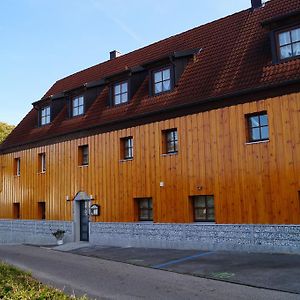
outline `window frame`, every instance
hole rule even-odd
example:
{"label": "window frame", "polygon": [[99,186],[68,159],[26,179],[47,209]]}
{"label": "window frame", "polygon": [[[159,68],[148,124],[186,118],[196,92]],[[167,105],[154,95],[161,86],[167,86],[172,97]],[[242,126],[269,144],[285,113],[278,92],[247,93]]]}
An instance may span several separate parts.
{"label": "window frame", "polygon": [[[283,62],[294,59],[300,58],[300,54],[298,55],[293,56],[285,58],[281,58],[281,52],[280,50],[282,46],[280,44],[279,37],[280,34],[282,33],[289,32],[291,36],[291,31],[295,29],[300,29],[300,24],[297,25],[289,26],[276,31],[275,32],[276,50],[277,59],[279,62]],[[292,44],[300,43],[300,41],[296,41],[298,42],[292,42],[283,46],[294,45]]]}
{"label": "window frame", "polygon": [[[215,211],[215,199],[214,195],[193,195],[195,196],[191,196],[190,198],[192,202],[193,212],[193,219],[195,223],[214,223],[216,222]],[[205,206],[203,207],[196,207],[195,203],[198,197],[203,197],[205,202]],[[197,216],[196,211],[197,209],[202,210],[204,209],[205,211],[205,219],[197,219],[196,214]],[[213,207],[208,206],[208,197],[212,197],[213,199]],[[213,209],[213,219],[209,219],[208,216],[209,216],[208,211],[208,210]]]}
{"label": "window frame", "polygon": [[[179,151],[179,140],[178,129],[176,128],[170,128],[172,129],[163,130],[162,133],[163,135],[162,140],[163,144],[162,146],[163,150],[163,154],[168,155],[173,154],[177,154]],[[170,141],[168,138],[169,134],[172,134],[172,138]],[[174,149],[175,150],[170,150],[173,148],[168,146],[172,145]],[[177,139],[175,137],[174,139],[174,134],[176,131],[176,135]]]}
{"label": "window frame", "polygon": [[20,202],[14,202],[13,205],[13,219],[17,219],[16,220],[21,218],[21,207]]}
{"label": "window frame", "polygon": [[[161,67],[151,70],[151,90],[152,96],[159,96],[159,95],[171,92],[174,88],[174,67],[171,65],[167,65],[162,67]],[[168,80],[163,80],[163,71],[167,70],[168,68],[170,71],[170,89],[156,93],[155,91],[155,87],[156,83],[167,81]],[[155,74],[161,72],[162,72],[162,81],[155,82]]]}
{"label": "window frame", "polygon": [[[151,197],[143,197],[139,198],[135,198],[136,203],[137,205],[138,217],[138,221],[141,222],[153,222],[154,218],[153,209],[153,198]],[[147,202],[147,207],[145,208],[141,208],[140,203],[141,201],[145,201],[146,200]],[[147,211],[147,218],[142,218],[141,215],[142,215],[141,212],[142,210]],[[150,204],[152,205],[149,205]]]}
{"label": "window frame", "polygon": [[[71,114],[73,118],[79,117],[84,115],[85,113],[85,98],[83,94],[78,95],[74,96],[71,99]],[[82,105],[74,106],[74,101],[77,100],[78,100],[78,104],[81,97],[83,99],[83,103]],[[74,109],[76,108],[79,113],[79,108],[81,108],[82,106],[82,113],[74,114]]]}
{"label": "window frame", "polygon": [[[112,94],[112,104],[113,106],[117,106],[124,105],[128,103],[130,99],[129,86],[130,86],[129,81],[130,80],[122,80],[124,81],[119,81],[112,84],[111,92]],[[127,85],[127,91],[123,93],[122,92],[122,85],[126,83]],[[125,102],[121,102],[122,98],[122,95],[126,94],[127,94],[127,100]],[[120,86],[120,93],[115,93],[115,90],[117,86]],[[116,96],[120,96],[120,103],[116,103],[115,98],[116,100]]]}
{"label": "window frame", "polygon": [[46,202],[44,201],[39,201],[38,204],[38,219],[41,220],[46,220]]}
{"label": "window frame", "polygon": [[[80,166],[84,167],[89,165],[90,154],[89,151],[89,145],[87,144],[83,145],[78,146],[78,166]],[[87,153],[84,153],[85,149],[87,149]],[[85,158],[87,157],[87,159],[85,162]]]}
{"label": "window frame", "polygon": [[44,151],[43,153],[39,153],[38,156],[39,161],[38,162],[38,172],[42,174],[46,173],[46,154]]}
{"label": "window frame", "polygon": [[[267,111],[260,111],[262,112],[257,112],[245,115],[246,119],[247,137],[247,143],[251,143],[249,144],[256,143],[265,142],[270,140],[269,121],[269,117]],[[257,128],[259,129],[260,139],[253,139],[252,136],[252,129],[254,129]],[[258,117],[259,122],[259,126],[252,126],[251,123],[251,118],[253,118],[254,117]],[[264,128],[267,127],[268,129],[268,137],[266,138],[262,138],[262,128]],[[261,125],[261,116],[265,116],[266,115],[267,117],[267,125]]]}
{"label": "window frame", "polygon": [[15,176],[20,177],[21,175],[21,159],[20,157],[16,157],[15,159],[14,157],[14,174]]}
{"label": "window frame", "polygon": [[[51,105],[49,104],[50,105],[46,105],[42,107],[39,111],[39,120],[40,126],[46,126],[50,124],[51,122]],[[49,109],[49,114],[46,114],[44,117],[43,115],[43,111]],[[49,122],[45,123],[43,123],[43,120],[47,120],[48,118],[49,116]]]}
{"label": "window frame", "polygon": [[[124,160],[132,160],[134,157],[134,141],[133,136],[129,136],[127,137],[121,138],[121,159]],[[128,146],[128,143],[130,141],[131,141],[129,144]]]}

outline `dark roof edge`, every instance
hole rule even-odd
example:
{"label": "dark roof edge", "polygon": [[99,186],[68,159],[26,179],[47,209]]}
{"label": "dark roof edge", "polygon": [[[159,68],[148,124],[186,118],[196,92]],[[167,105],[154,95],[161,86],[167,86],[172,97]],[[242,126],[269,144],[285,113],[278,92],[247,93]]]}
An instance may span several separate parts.
{"label": "dark roof edge", "polygon": [[[205,109],[199,111],[207,111],[223,107],[235,105],[247,102],[257,101],[257,95],[254,99],[245,101],[237,101],[241,98],[248,95],[250,96],[255,93],[273,91],[274,88],[280,88],[300,83],[300,78],[275,84],[237,91],[237,92],[225,94],[220,96],[206,98],[206,99],[178,105],[170,107],[157,111],[146,112],[135,116],[107,122],[103,124],[94,126],[84,129],[79,129],[66,134],[59,134],[49,138],[39,139],[26,144],[22,144],[0,149],[0,154],[6,154],[41,146],[53,144],[81,137],[84,137],[116,130],[123,128],[122,124],[134,123],[134,125],[128,125],[125,127],[130,127],[148,123],[155,122],[161,119],[169,119],[178,116],[182,116],[199,112],[196,110],[182,113],[183,109],[194,109],[194,107],[205,107]],[[170,113],[174,112],[182,112],[176,115],[175,113],[172,117],[165,118],[164,113]],[[274,94],[274,91],[269,98],[275,97],[281,95],[277,90]],[[156,115],[160,116],[157,119],[144,121],[147,120],[145,119]],[[229,100],[224,103],[219,103],[220,100],[225,100],[227,99],[232,99],[228,106]],[[77,137],[73,136],[79,133],[83,133]],[[296,87],[297,91],[300,90],[299,86]],[[96,131],[94,130],[104,128],[104,129]],[[294,92],[292,89],[290,93]]]}

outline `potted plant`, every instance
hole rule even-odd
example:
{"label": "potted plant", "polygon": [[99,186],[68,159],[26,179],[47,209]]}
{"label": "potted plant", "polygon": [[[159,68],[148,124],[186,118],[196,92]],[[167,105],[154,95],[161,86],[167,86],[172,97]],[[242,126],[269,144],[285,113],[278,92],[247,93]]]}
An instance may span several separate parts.
{"label": "potted plant", "polygon": [[58,229],[54,232],[52,232],[52,234],[57,240],[57,245],[62,245],[63,243],[63,239],[65,232],[64,230]]}

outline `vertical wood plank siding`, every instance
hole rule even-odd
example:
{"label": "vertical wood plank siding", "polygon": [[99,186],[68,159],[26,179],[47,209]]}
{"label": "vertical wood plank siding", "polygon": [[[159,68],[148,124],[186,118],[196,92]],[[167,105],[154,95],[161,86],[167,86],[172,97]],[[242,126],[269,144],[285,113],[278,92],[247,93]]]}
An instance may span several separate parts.
{"label": "vertical wood plank siding", "polygon": [[[233,106],[107,133],[8,154],[1,156],[0,218],[13,218],[13,203],[20,202],[20,211],[22,219],[38,219],[38,201],[46,201],[46,218],[56,220],[72,220],[72,203],[66,201],[66,196],[73,198],[79,190],[95,196],[95,203],[101,205],[101,216],[93,217],[93,221],[116,222],[137,221],[135,198],[152,197],[154,209],[154,222],[193,222],[193,213],[189,197],[195,195],[215,195],[216,223],[247,223],[300,224],[300,206],[298,193],[300,186],[300,94],[291,94],[286,96]],[[246,144],[246,127],[245,114],[267,110],[269,120],[270,142]],[[163,155],[162,142],[162,131],[171,128],[178,128],[179,154]],[[120,138],[132,135],[134,142],[134,159],[126,161],[120,159]],[[89,166],[78,166],[78,146],[89,144]],[[47,170],[45,174],[38,174],[38,153],[46,153]],[[14,160],[17,156],[21,158],[21,177],[14,176]],[[164,186],[160,188],[160,182],[164,182]]]}

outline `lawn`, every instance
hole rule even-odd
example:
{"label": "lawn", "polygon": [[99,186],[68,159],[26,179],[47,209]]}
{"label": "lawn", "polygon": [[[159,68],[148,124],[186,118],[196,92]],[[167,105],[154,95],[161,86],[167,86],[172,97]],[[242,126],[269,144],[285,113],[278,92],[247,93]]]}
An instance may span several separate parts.
{"label": "lawn", "polygon": [[60,300],[75,299],[79,299],[83,300],[88,298],[77,298],[66,295],[60,291],[49,287],[42,284],[32,278],[30,274],[19,270],[6,264],[0,263],[0,299],[29,300],[33,299],[37,300],[50,299]]}

